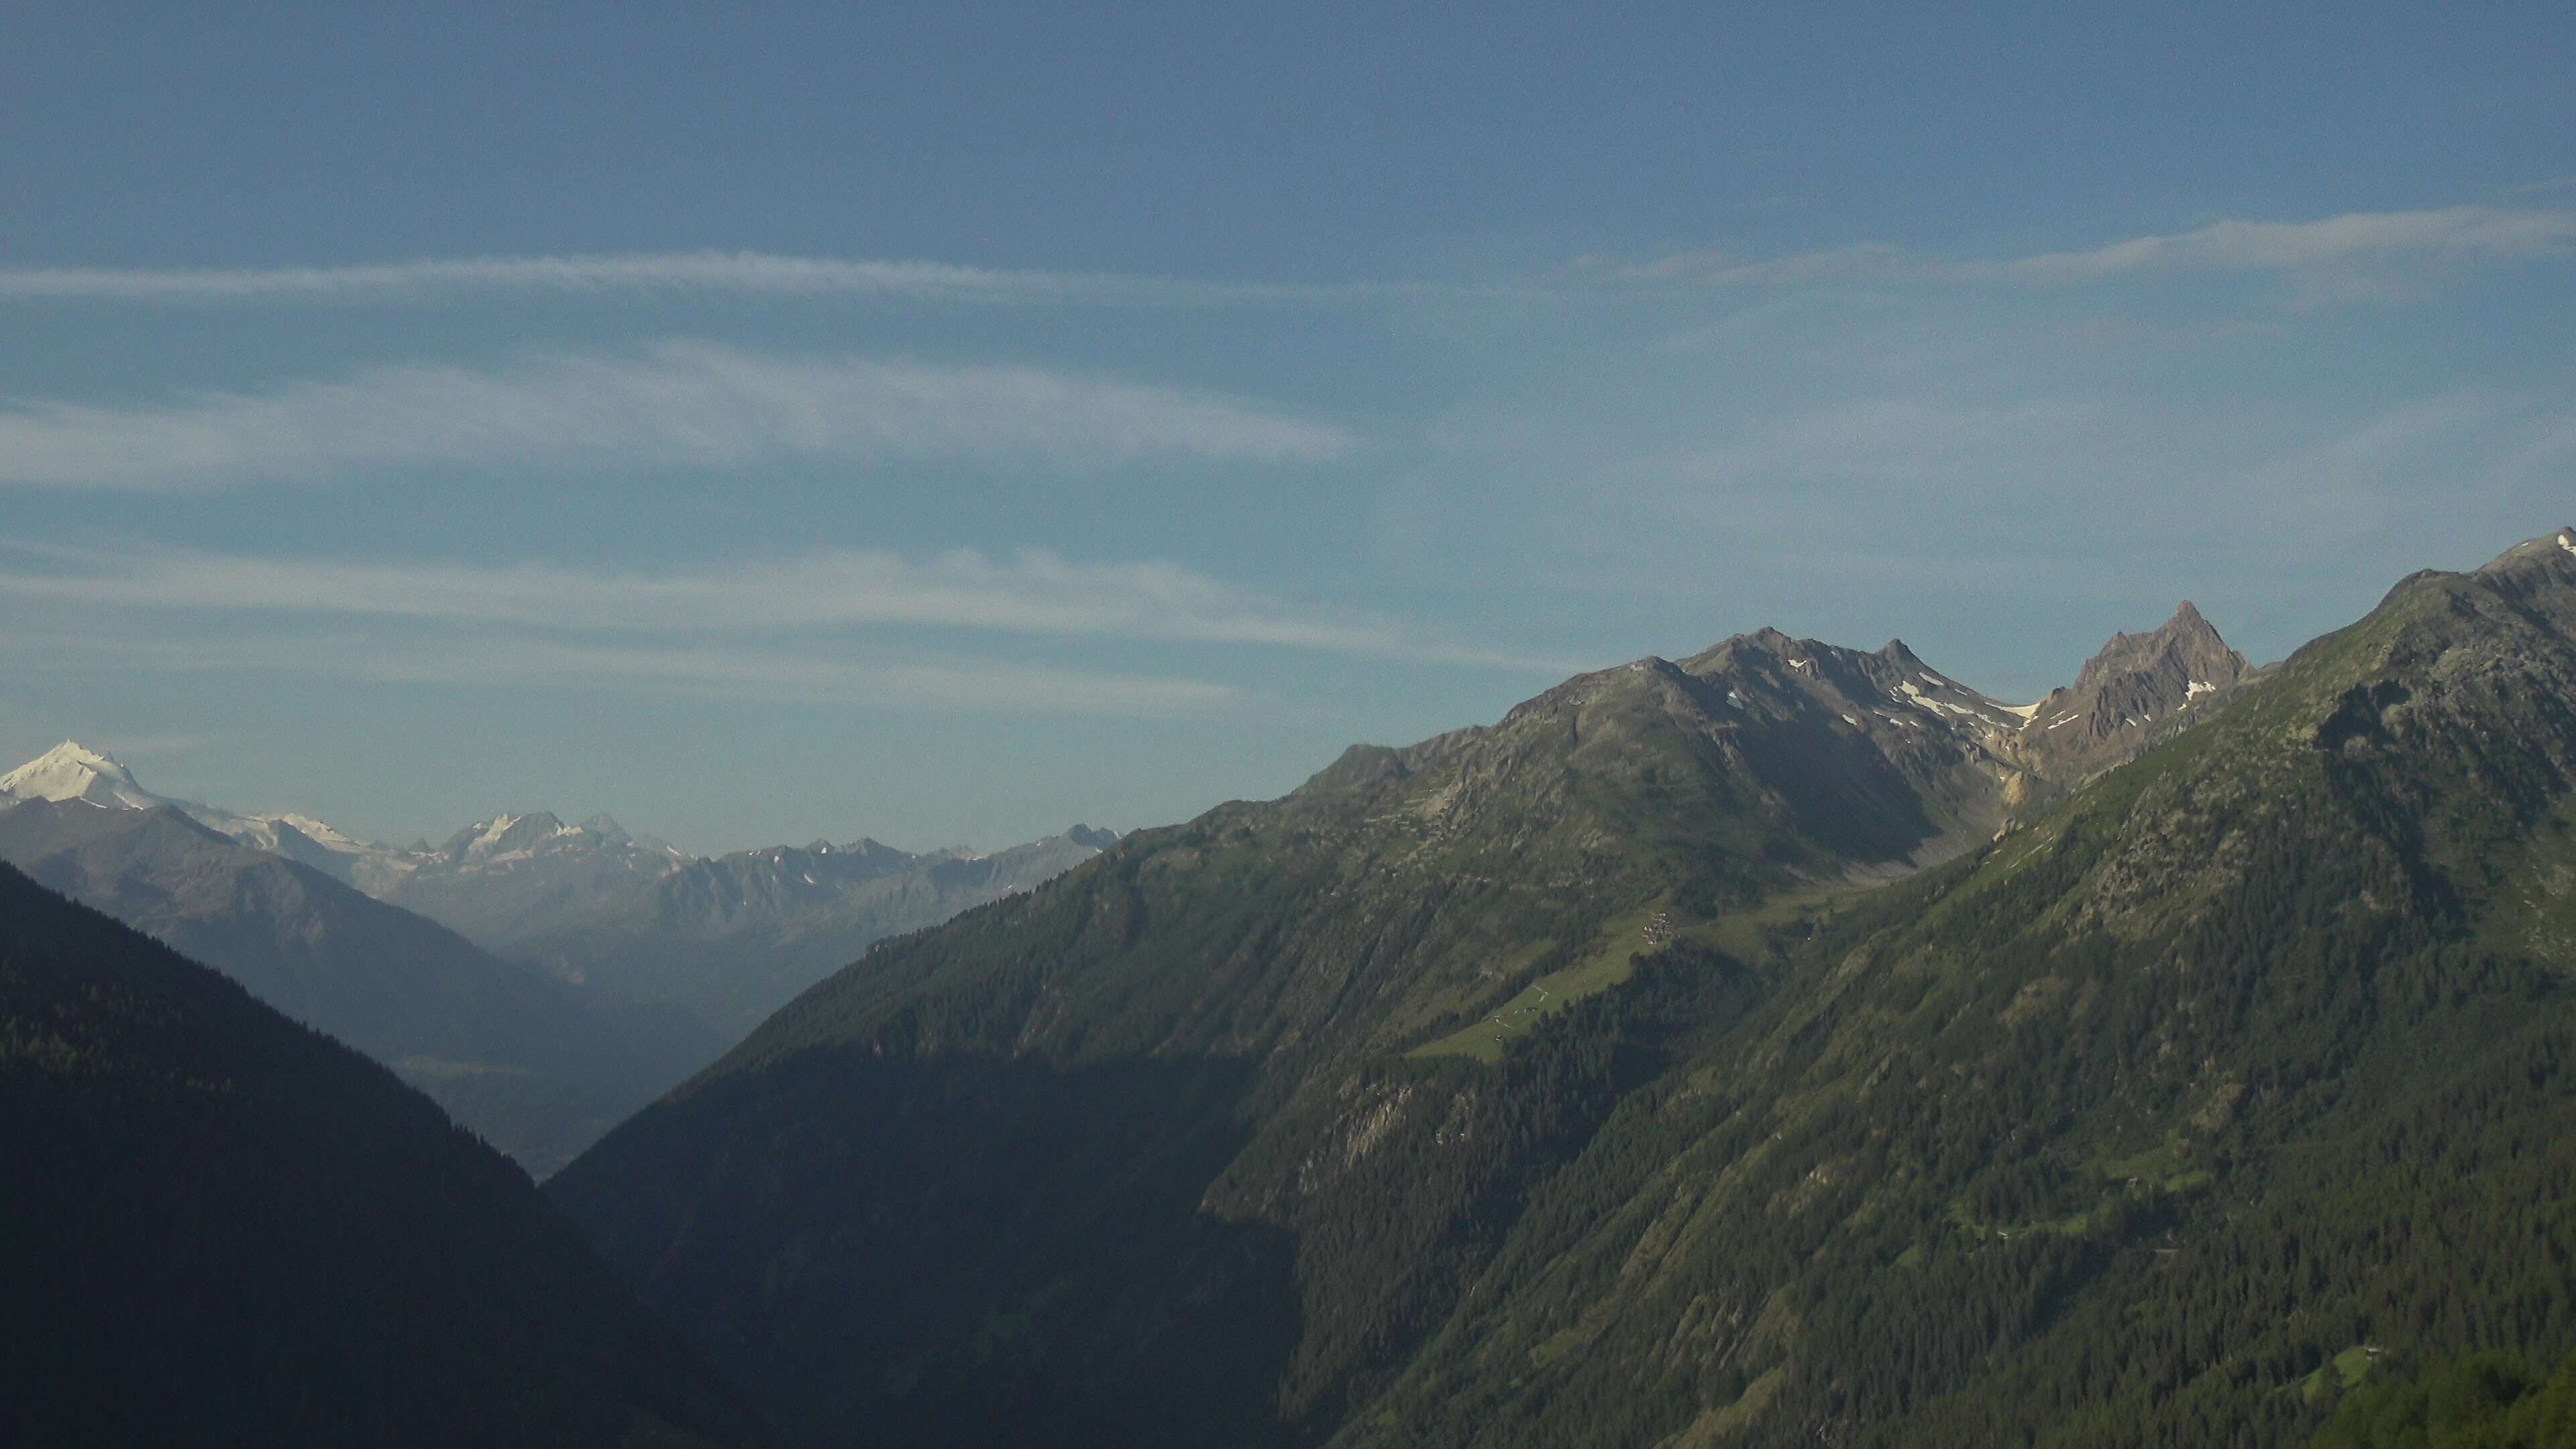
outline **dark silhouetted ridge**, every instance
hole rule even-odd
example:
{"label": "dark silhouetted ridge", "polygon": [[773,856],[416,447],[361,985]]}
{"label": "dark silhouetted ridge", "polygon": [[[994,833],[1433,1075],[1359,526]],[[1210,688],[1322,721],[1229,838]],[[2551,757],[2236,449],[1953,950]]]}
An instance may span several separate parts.
{"label": "dark silhouetted ridge", "polygon": [[238,985],[0,865],[0,1162],[6,1162],[7,1231],[0,1233],[0,1407],[10,1443],[33,1445],[251,1444],[580,1446],[754,1444],[765,1438],[739,1400],[628,1299],[520,1171],[378,1065],[258,1003]]}

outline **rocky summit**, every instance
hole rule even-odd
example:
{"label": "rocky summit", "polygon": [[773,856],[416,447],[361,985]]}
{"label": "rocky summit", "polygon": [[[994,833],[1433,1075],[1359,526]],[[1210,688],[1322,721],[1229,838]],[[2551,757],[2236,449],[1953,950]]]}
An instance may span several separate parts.
{"label": "rocky summit", "polygon": [[2001,748],[2001,753],[2044,779],[2070,786],[2131,757],[2239,684],[2253,668],[2187,600],[2164,625],[2147,634],[2117,634],[2081,668],[2074,682],[2045,696]]}

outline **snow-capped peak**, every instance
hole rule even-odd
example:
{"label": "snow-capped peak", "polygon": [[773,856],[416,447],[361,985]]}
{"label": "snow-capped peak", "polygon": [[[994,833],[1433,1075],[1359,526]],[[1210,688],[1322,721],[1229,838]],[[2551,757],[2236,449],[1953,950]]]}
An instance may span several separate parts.
{"label": "snow-capped peak", "polygon": [[162,806],[174,807],[207,827],[252,848],[297,860],[345,880],[352,879],[357,862],[378,863],[396,861],[399,853],[361,843],[323,821],[297,812],[264,812],[249,816],[206,804],[162,796],[143,788],[129,769],[105,753],[69,741],[0,778],[0,807],[16,801],[83,801],[110,809],[144,810]]}
{"label": "snow-capped peak", "polygon": [[469,826],[449,842],[447,853],[460,860],[485,861],[521,856],[558,836],[578,833],[577,827],[567,827],[556,815],[543,811],[520,814],[503,813]]}
{"label": "snow-capped peak", "polygon": [[0,793],[22,800],[67,801],[77,799],[112,808],[147,809],[168,802],[141,787],[129,769],[106,754],[67,740],[45,754],[0,777]]}
{"label": "snow-capped peak", "polygon": [[323,848],[337,852],[356,852],[368,849],[365,845],[327,823],[305,815],[289,812],[264,812],[248,818],[254,823],[290,827]]}

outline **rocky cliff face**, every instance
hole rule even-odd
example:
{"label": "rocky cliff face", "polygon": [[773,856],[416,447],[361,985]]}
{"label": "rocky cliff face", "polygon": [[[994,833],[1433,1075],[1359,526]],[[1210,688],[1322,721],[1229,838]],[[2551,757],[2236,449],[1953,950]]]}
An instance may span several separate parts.
{"label": "rocky cliff face", "polygon": [[2187,600],[2166,624],[2147,634],[2117,634],[2084,665],[2074,683],[2049,694],[2000,749],[2004,755],[2045,780],[2070,786],[2132,757],[2243,680],[2253,668]]}

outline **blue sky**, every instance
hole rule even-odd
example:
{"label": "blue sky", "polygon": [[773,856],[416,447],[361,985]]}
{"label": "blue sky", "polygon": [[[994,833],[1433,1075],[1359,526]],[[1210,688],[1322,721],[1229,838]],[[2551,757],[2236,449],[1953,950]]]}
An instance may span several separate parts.
{"label": "blue sky", "polygon": [[704,850],[828,836],[997,845],[1085,820],[1130,828],[1289,788],[1353,739],[1400,741],[1491,717],[1576,668],[1674,654],[1764,623],[1868,648],[1899,634],[1937,665],[2006,699],[2036,697],[2115,629],[2150,627],[2188,595],[2247,652],[2268,659],[2357,614],[2412,568],[2467,566],[2576,514],[2576,30],[2567,7],[1799,7],[917,6],[188,7],[160,4],[13,15],[0,81],[0,745],[18,759],[69,735],[122,752],[154,788],[405,839],[501,809],[601,810]]}

